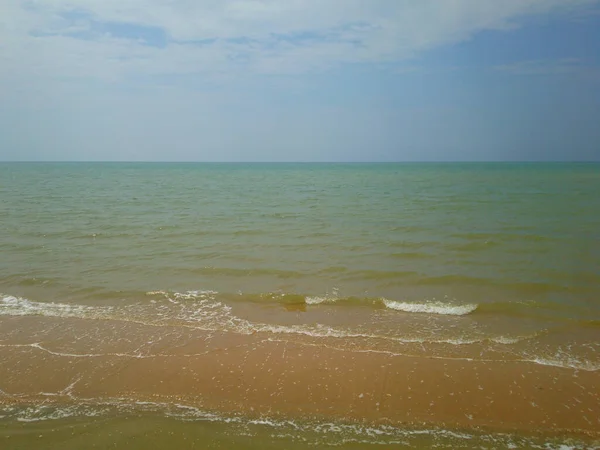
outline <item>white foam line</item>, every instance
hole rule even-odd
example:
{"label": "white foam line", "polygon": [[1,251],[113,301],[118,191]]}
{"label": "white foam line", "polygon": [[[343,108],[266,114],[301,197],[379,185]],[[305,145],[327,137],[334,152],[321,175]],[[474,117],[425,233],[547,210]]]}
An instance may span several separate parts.
{"label": "white foam line", "polygon": [[67,396],[73,398],[74,398],[73,394],[72,393],[73,389],[78,382],[83,378],[83,375],[81,375],[75,379],[64,389],[59,393],[60,395]]}
{"label": "white foam line", "polygon": [[477,304],[454,305],[446,303],[440,302],[412,303],[395,301],[382,298],[381,300],[387,308],[410,313],[422,313],[442,315],[447,315],[462,316],[467,315],[473,312],[478,308]]}
{"label": "white foam line", "polygon": [[[286,428],[292,429],[282,436],[297,437],[291,431],[298,433],[316,433],[322,437],[334,435],[337,443],[315,441],[311,445],[330,446],[342,442],[391,445],[395,442],[404,442],[397,440],[423,436],[442,437],[465,441],[480,439],[485,443],[508,448],[516,448],[515,439],[522,445],[533,448],[558,450],[576,448],[582,448],[579,443],[571,441],[568,446],[563,443],[547,443],[543,445],[536,445],[525,436],[522,440],[516,435],[499,431],[484,435],[476,428],[472,429],[475,434],[463,431],[434,427],[431,423],[405,427],[385,425],[371,427],[354,423],[331,423],[306,420],[300,423],[289,420],[282,420],[265,416],[254,419],[234,413],[220,414],[203,410],[196,406],[163,402],[141,401],[124,398],[72,398],[79,403],[65,406],[57,402],[48,402],[41,405],[35,396],[27,400],[35,406],[24,410],[10,408],[7,416],[22,422],[32,422],[64,419],[70,417],[96,417],[108,414],[115,410],[120,413],[132,413],[132,408],[141,407],[142,411],[155,412],[163,411],[164,415],[183,421],[205,421],[232,424],[244,427],[243,431],[250,432],[249,426],[263,426],[272,428],[277,433],[285,432]],[[558,429],[557,432],[573,432],[573,430]],[[600,436],[598,433],[585,434],[589,436]],[[33,413],[33,417],[26,414]]]}
{"label": "white foam line", "polygon": [[394,352],[386,350],[364,349],[349,349],[336,347],[332,346],[315,344],[302,342],[296,342],[280,339],[274,339],[268,338],[267,340],[271,342],[276,342],[290,344],[296,344],[306,346],[321,348],[325,348],[338,351],[361,353],[369,353],[384,354],[392,356],[428,359],[457,360],[461,361],[490,362],[510,362],[512,361],[496,360],[489,359],[491,360],[476,359],[464,357],[449,357],[425,355],[416,355]]}
{"label": "white foam line", "polygon": [[416,355],[394,352],[386,350],[364,349],[351,349],[301,342],[296,342],[280,339],[281,340],[268,338],[269,342],[277,342],[289,344],[295,344],[320,348],[324,348],[339,351],[362,353],[369,353],[384,354],[397,357],[403,357],[427,359],[449,360],[473,362],[498,363],[508,364],[513,363],[532,363],[541,365],[554,366],[558,368],[571,370],[598,371],[600,369],[594,365],[590,368],[581,367],[573,365],[562,365],[557,361],[548,361],[536,359],[515,359],[511,360],[491,359],[481,359],[465,357],[458,357],[426,355]]}
{"label": "white foam line", "polygon": [[569,362],[563,363],[563,362],[550,359],[538,358],[526,361],[535,363],[540,365],[556,367],[561,368],[566,368],[576,370],[581,370],[591,372],[600,371],[600,364],[596,364],[588,362],[578,362],[580,361],[573,362]]}
{"label": "white foam line", "polygon": [[437,344],[468,345],[479,344],[489,342],[502,345],[511,345],[529,339],[535,338],[537,334],[529,336],[522,336],[513,338],[501,336],[497,337],[488,337],[476,339],[444,339],[434,340],[423,338],[408,338],[396,337],[358,333],[350,333],[329,328],[324,332],[299,329],[294,327],[257,324],[254,328],[259,332],[278,334],[297,334],[317,338],[329,338],[327,337],[342,339],[373,339],[397,342],[403,344]]}
{"label": "white foam line", "polygon": [[[291,420],[280,420],[266,416],[255,419],[229,415],[221,415],[206,411],[194,406],[179,404],[171,404],[164,402],[138,401],[121,398],[110,398],[104,399],[71,397],[74,400],[78,400],[79,404],[70,405],[57,412],[53,411],[49,416],[35,417],[17,417],[16,420],[23,422],[31,422],[60,419],[80,415],[93,417],[108,412],[107,408],[113,407],[118,409],[132,406],[149,407],[154,410],[165,410],[165,415],[183,420],[198,420],[227,423],[235,423],[247,426],[252,425],[266,426],[276,429],[289,427],[298,432],[312,431],[321,435],[353,433],[358,436],[397,438],[401,436],[405,437],[427,435],[435,435],[448,436],[460,439],[472,439],[472,435],[449,430],[429,428],[423,429],[405,429],[384,425],[378,428],[362,426],[358,424],[311,422],[304,424],[298,424]],[[84,408],[106,408],[103,410],[91,412]],[[40,406],[35,398],[32,398],[34,405]],[[42,407],[52,407],[53,403],[47,403]],[[176,411],[172,411],[173,407],[182,412],[183,416]],[[33,413],[40,413],[39,407]],[[78,411],[78,407],[84,411]]]}
{"label": "white foam line", "polygon": [[13,397],[13,394],[11,394],[1,389],[0,390],[0,394],[1,394],[8,397]]}
{"label": "white foam line", "polygon": [[[355,339],[378,339],[397,342],[405,344],[424,343],[438,344],[469,345],[477,343],[481,343],[494,339],[483,338],[485,339],[461,340],[458,339],[436,340],[419,339],[415,338],[397,338],[388,336],[374,335],[359,333],[350,333],[329,328],[324,332],[300,329],[286,326],[282,326],[262,324],[252,324],[248,322],[249,330],[242,330],[238,328],[226,328],[206,327],[182,323],[170,324],[160,324],[132,319],[117,317],[104,317],[102,318],[93,318],[93,320],[101,320],[123,322],[162,328],[186,328],[194,330],[209,332],[226,332],[244,335],[251,335],[257,333],[284,334],[295,334],[318,338]],[[89,320],[89,318],[67,316],[71,318],[85,320]],[[89,355],[92,356],[104,356],[102,355]]]}
{"label": "white foam line", "polygon": [[255,343],[240,344],[223,348],[216,348],[204,352],[192,354],[158,354],[144,355],[121,353],[84,354],[76,354],[52,351],[42,346],[38,343],[34,343],[30,344],[0,344],[0,347],[27,348],[32,348],[40,350],[56,356],[75,358],[88,358],[111,357],[117,357],[141,359],[161,358],[182,357],[195,357],[204,356],[211,353],[219,351],[236,349],[253,345]]}
{"label": "white foam line", "polygon": [[[160,295],[172,301],[169,295],[178,300],[199,299],[201,307],[212,309],[223,307],[228,308],[224,313],[230,317],[225,317],[216,323],[210,323],[206,325],[177,322],[173,323],[160,323],[117,316],[118,310],[104,308],[100,310],[101,314],[95,317],[80,314],[81,310],[88,312],[96,308],[91,306],[33,302],[27,299],[10,296],[4,296],[0,305],[0,314],[33,315],[56,317],[66,317],[84,320],[88,319],[126,322],[156,327],[186,328],[196,330],[210,332],[229,332],[244,335],[250,335],[256,332],[278,334],[295,334],[321,338],[354,339],[379,339],[407,344],[421,343],[463,345],[467,345],[486,342],[492,342],[504,345],[510,345],[525,338],[508,338],[504,337],[473,339],[451,339],[433,340],[413,338],[405,338],[358,333],[354,333],[323,326],[306,329],[296,326],[287,326],[253,323],[239,318],[230,314],[229,308],[220,303],[210,303],[210,297],[217,293],[213,291],[192,291],[185,293],[175,293],[171,294],[161,291],[148,292],[147,295]],[[3,303],[9,308],[3,312],[2,308]],[[215,316],[209,316],[206,320],[211,320]],[[23,310],[14,310],[18,306]]]}
{"label": "white foam line", "polygon": [[53,351],[46,348],[42,346],[38,343],[34,343],[30,344],[0,344],[0,347],[30,348],[38,349],[38,350],[46,352],[53,355],[58,356],[74,358],[94,358],[112,356],[120,357],[137,358],[146,358],[151,356],[116,353],[94,354],[78,354],[59,352]]}
{"label": "white foam line", "polygon": [[[374,339],[398,342],[402,344],[440,344],[463,345],[470,345],[480,343],[491,342],[504,345],[510,345],[526,339],[530,339],[532,337],[507,338],[503,337],[499,337],[475,339],[448,339],[434,340],[414,338],[405,338],[366,334],[362,333],[350,333],[329,328],[325,332],[299,329],[294,327],[259,324],[253,326],[257,332],[276,334],[294,334],[303,335],[316,338],[358,339]],[[232,332],[237,332],[237,330],[226,330]]]}
{"label": "white foam line", "polygon": [[339,299],[335,297],[312,297],[308,296],[304,298],[307,305],[317,305],[325,303],[334,303]]}
{"label": "white foam line", "polygon": [[[465,357],[456,357],[428,355],[415,355],[384,350],[366,349],[353,349],[341,348],[333,346],[314,344],[304,342],[267,338],[266,341],[306,346],[331,349],[330,350],[360,353],[366,353],[385,354],[391,356],[429,359],[463,361],[471,362],[516,363],[532,363],[540,365],[555,367],[568,370],[579,370],[593,372],[600,370],[599,366],[590,363],[586,364],[578,363],[563,363],[559,361],[551,360],[546,360],[541,358],[531,359],[515,359],[511,360],[489,359],[481,359]],[[142,355],[119,353],[89,354],[77,354],[52,351],[42,346],[38,343],[30,344],[0,344],[0,347],[31,348],[46,352],[55,356],[78,358],[116,357],[127,358],[143,359],[160,358],[183,357],[190,358],[204,356],[213,352],[224,350],[221,348],[216,348],[204,352],[192,354],[164,354]],[[240,344],[226,349],[240,348],[254,344]],[[11,395],[5,393],[0,391],[6,395]]]}
{"label": "white foam line", "polygon": [[[303,329],[296,326],[287,326],[252,323],[234,316],[229,317],[229,320],[206,326],[179,322],[170,324],[151,322],[116,316],[111,308],[111,314],[107,314],[105,309],[101,310],[102,315],[95,317],[82,316],[78,312],[93,310],[93,306],[59,304],[51,303],[45,304],[11,296],[3,296],[3,303],[9,306],[8,312],[12,315],[16,312],[10,309],[20,305],[24,311],[17,311],[19,315],[35,315],[55,317],[66,317],[80,319],[109,320],[139,324],[146,326],[179,328],[179,327],[208,332],[228,332],[245,335],[250,335],[257,332],[277,334],[296,334],[319,338],[356,339],[379,339],[407,344],[421,343],[463,345],[469,345],[478,343],[491,342],[504,345],[510,345],[520,340],[529,338],[508,338],[504,337],[475,339],[450,339],[434,340],[411,338],[400,338],[360,333],[352,333],[327,327],[313,327],[313,329]],[[217,308],[224,305],[220,303],[207,304],[209,296],[217,293],[213,291],[194,291],[170,294],[162,291],[153,291],[147,295],[162,295],[172,301],[167,295],[172,295],[177,299],[200,299],[204,307]],[[46,314],[44,308],[50,308],[50,314]],[[0,303],[0,314],[3,314],[2,309],[2,303]]]}
{"label": "white foam line", "polygon": [[[468,304],[458,305],[435,301],[419,303],[395,301],[380,297],[379,301],[383,303],[386,308],[409,313],[420,313],[440,315],[447,315],[462,316],[467,315],[473,312],[478,308],[478,304]],[[335,303],[340,299],[336,296],[306,296],[304,302],[308,305],[318,305],[326,303]]]}

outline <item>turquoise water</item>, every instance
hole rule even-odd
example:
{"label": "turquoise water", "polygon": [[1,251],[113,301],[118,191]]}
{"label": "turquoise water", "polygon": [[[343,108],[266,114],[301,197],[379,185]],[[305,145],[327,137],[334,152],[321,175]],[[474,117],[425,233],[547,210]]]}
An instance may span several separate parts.
{"label": "turquoise water", "polygon": [[[515,360],[586,371],[597,371],[600,367],[600,164],[337,164],[0,163],[0,317],[34,316],[126,320],[152,324],[182,324],[235,333],[261,332],[326,336],[372,336],[405,343],[446,343],[460,353],[460,344],[475,343],[509,354]],[[286,316],[286,311],[304,312]]]}

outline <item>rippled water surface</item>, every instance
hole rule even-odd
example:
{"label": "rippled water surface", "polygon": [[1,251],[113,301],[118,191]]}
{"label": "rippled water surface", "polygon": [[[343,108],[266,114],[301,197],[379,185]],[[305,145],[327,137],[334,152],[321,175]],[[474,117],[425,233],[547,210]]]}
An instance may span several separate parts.
{"label": "rippled water surface", "polygon": [[[9,321],[35,317],[46,320],[93,320],[190,329],[245,336],[264,335],[273,338],[327,340],[327,345],[408,356],[523,363],[594,373],[600,369],[600,164],[128,164],[124,163],[0,164],[0,316]],[[34,342],[17,341],[21,331],[6,321],[0,344],[53,347],[37,335]],[[22,405],[4,415],[9,421],[28,410]],[[414,435],[401,434],[409,447]],[[60,325],[43,322],[50,332]]]}

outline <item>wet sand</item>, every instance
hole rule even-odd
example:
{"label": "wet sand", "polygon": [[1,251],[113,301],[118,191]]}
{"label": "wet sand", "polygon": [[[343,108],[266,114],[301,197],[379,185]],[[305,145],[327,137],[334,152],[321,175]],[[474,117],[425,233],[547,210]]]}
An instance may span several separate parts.
{"label": "wet sand", "polygon": [[539,365],[532,362],[482,358],[481,354],[445,357],[439,348],[434,357],[426,352],[402,354],[357,340],[265,333],[243,334],[203,331],[186,327],[155,326],[119,321],[32,317],[0,317],[0,363],[0,409],[10,405],[47,404],[108,403],[112,401],[149,402],[185,405],[221,414],[242,414],[249,417],[271,417],[298,420],[341,421],[374,425],[406,426],[419,425],[453,428],[479,428],[497,432],[522,431],[552,435],[565,434],[593,438],[600,438],[600,373]]}

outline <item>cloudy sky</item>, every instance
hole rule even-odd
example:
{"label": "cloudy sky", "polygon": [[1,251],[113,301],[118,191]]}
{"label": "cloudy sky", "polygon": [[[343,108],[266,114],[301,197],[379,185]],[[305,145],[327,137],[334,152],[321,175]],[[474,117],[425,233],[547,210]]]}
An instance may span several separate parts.
{"label": "cloudy sky", "polygon": [[315,161],[493,160],[600,160],[600,0],[1,0],[0,5],[0,160]]}

